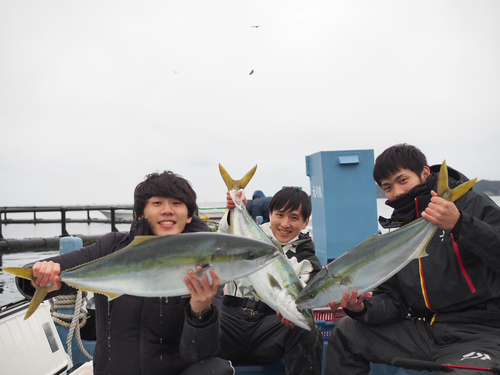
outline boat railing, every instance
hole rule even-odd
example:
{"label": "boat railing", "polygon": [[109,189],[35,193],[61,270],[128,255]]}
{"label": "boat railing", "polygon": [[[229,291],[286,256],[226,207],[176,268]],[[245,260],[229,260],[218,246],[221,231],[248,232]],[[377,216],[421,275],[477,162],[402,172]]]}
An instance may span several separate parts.
{"label": "boat railing", "polygon": [[[23,207],[0,207],[0,239],[3,239],[2,230],[2,225],[17,224],[61,224],[61,235],[62,237],[71,235],[67,232],[66,225],[70,223],[86,223],[90,225],[92,223],[110,223],[112,232],[117,232],[116,224],[132,224],[133,210],[133,205],[89,205],[87,206],[45,206]],[[71,218],[67,217],[67,212],[82,211],[87,212],[87,218]],[[60,218],[40,218],[36,215],[43,212],[60,212]],[[7,214],[18,214],[21,213],[32,213],[33,217],[29,219],[24,218],[20,219],[9,218]],[[130,210],[130,219],[122,219],[116,217],[116,210]],[[90,216],[93,211],[105,212],[108,211],[110,212],[109,218],[95,218]]]}

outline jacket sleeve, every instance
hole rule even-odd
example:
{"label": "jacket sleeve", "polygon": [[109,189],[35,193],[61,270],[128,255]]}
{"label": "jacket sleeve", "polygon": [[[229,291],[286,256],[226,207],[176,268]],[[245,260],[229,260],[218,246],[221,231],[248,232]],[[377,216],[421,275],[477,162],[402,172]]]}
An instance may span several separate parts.
{"label": "jacket sleeve", "polygon": [[457,201],[457,206],[462,214],[462,220],[458,238],[454,238],[460,249],[470,253],[477,257],[489,268],[500,274],[500,208],[488,197],[474,192],[470,192],[462,198],[468,198],[461,202]]}
{"label": "jacket sleeve", "polygon": [[206,358],[217,356],[220,352],[221,332],[220,325],[222,306],[222,300],[223,290],[221,286],[218,293],[214,298],[211,311],[207,320],[196,324],[191,317],[191,309],[189,303],[186,307],[184,325],[179,347],[179,353],[182,359],[190,363],[194,363]]}
{"label": "jacket sleeve", "polygon": [[369,325],[383,325],[395,323],[404,319],[408,314],[408,307],[402,294],[398,286],[397,276],[394,276],[374,290],[373,297],[369,297],[364,300],[366,308],[362,313],[355,313],[345,309],[346,314],[354,319]]}
{"label": "jacket sleeve", "polygon": [[297,263],[298,267],[294,265],[294,269],[296,270],[299,277],[304,284],[307,284],[321,269],[321,263],[319,259],[315,253],[315,247],[314,243],[311,238],[307,238],[309,239],[304,239],[302,243],[297,246],[295,253],[291,251],[287,251],[286,255],[289,258],[293,265],[293,259],[296,258]]}

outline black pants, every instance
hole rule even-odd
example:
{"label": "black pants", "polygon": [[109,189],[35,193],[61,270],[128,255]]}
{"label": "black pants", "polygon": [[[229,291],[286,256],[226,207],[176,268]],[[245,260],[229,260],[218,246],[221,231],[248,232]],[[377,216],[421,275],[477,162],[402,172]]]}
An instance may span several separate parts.
{"label": "black pants", "polygon": [[215,356],[214,358],[208,358],[195,363],[184,370],[180,375],[234,375],[234,369],[230,361],[224,360]]}
{"label": "black pants", "polygon": [[[500,329],[480,325],[448,323],[435,323],[431,326],[426,321],[410,318],[398,323],[381,326],[369,326],[345,316],[335,327],[328,342],[326,364],[326,375],[359,374],[368,374],[370,369],[370,362],[390,364],[391,360],[396,357],[424,360],[444,364],[484,367],[491,367],[500,365]],[[486,372],[449,368],[446,374],[455,373],[459,375],[486,374]]]}
{"label": "black pants", "polygon": [[239,307],[223,306],[221,323],[222,335],[222,357],[231,360],[234,364],[245,363],[266,364],[284,358],[286,375],[294,375],[321,374],[321,368],[323,341],[321,333],[314,327],[310,332],[298,327],[292,328],[286,327],[275,314],[269,314]]}

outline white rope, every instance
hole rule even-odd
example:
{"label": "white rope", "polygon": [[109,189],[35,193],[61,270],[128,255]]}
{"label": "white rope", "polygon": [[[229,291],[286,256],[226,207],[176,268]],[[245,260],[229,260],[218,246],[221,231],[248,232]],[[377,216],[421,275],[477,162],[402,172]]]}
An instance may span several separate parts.
{"label": "white rope", "polygon": [[[52,299],[51,304],[52,302],[51,314],[54,322],[69,329],[66,342],[67,352],[71,359],[73,360],[72,355],[72,338],[74,333],[79,348],[87,359],[92,360],[93,358],[87,351],[83,345],[80,334],[80,330],[86,323],[87,319],[87,315],[85,310],[82,306],[83,295],[81,290],[78,290],[76,294],[67,296],[59,296]],[[56,311],[59,309],[74,309],[74,314],[63,314]]]}

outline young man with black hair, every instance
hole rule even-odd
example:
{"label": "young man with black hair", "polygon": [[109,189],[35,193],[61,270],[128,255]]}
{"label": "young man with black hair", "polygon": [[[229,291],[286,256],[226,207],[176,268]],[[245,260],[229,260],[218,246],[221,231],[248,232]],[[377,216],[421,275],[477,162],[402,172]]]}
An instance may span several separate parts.
{"label": "young man with black hair", "polygon": [[[131,375],[174,375],[233,374],[234,370],[229,362],[218,357],[220,345],[221,292],[219,288],[219,280],[215,272],[211,271],[213,281],[211,286],[206,276],[200,281],[193,276],[194,271],[190,269],[184,280],[191,294],[190,298],[175,297],[151,298],[123,295],[111,301],[104,295],[95,293],[97,342],[93,360],[94,374]],[[169,171],[148,175],[144,181],[137,185],[134,195],[134,209],[136,217],[132,223],[130,233],[113,232],[102,237],[96,244],[33,264],[33,273],[41,287],[52,284],[51,291],[46,298],[73,293],[74,289],[61,282],[59,275],[61,271],[92,261],[124,248],[138,235],[151,235],[162,236],[182,233],[210,231],[207,225],[194,214],[196,207],[196,194],[187,180]],[[24,295],[31,298],[35,290],[28,280],[17,278],[18,287]]]}
{"label": "young man with black hair", "polygon": [[[492,367],[500,365],[500,208],[488,197],[470,190],[453,203],[436,195],[440,166],[428,167],[425,155],[416,147],[404,143],[387,148],[376,160],[373,173],[375,180],[384,190],[388,200],[386,204],[394,209],[390,219],[380,218],[381,225],[388,228],[396,228],[422,217],[439,227],[426,248],[427,256],[414,260],[375,290],[372,297],[352,291],[346,293],[338,306],[331,300],[330,307],[334,310],[341,306],[348,315],[336,325],[328,342],[326,365],[326,374],[369,374],[370,362],[390,364],[394,357],[465,366]],[[469,179],[448,166],[448,184],[451,190]],[[483,371],[446,368],[448,372],[454,371],[457,375],[485,373]]]}
{"label": "young man with black hair", "polygon": [[[221,327],[223,332],[222,349],[222,357],[237,362],[265,364],[284,358],[286,375],[294,375],[321,374],[321,367],[323,340],[321,333],[316,329],[309,331],[296,327],[254,296],[255,291],[248,278],[243,278],[226,284],[223,302]],[[281,190],[273,196],[269,206],[270,222],[261,225],[262,230],[271,238],[280,242],[285,254],[304,285],[321,269],[321,264],[315,253],[315,246],[308,233],[302,233],[308,224],[312,209],[311,198],[299,188],[288,187]],[[221,219],[219,231],[225,233],[231,233],[227,217]],[[229,210],[235,206],[228,192],[227,198]]]}

